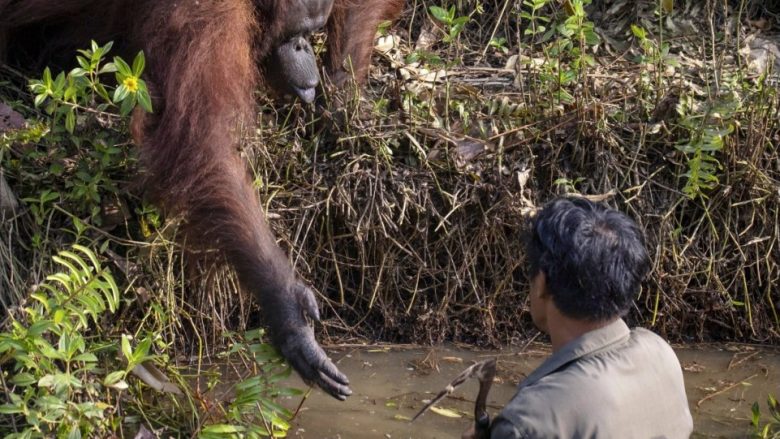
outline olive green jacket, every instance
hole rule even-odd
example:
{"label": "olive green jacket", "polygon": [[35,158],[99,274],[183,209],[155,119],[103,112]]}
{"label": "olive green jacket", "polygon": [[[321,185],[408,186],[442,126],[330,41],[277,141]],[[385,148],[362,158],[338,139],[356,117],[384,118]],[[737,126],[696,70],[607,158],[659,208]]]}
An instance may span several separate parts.
{"label": "olive green jacket", "polygon": [[671,347],[656,334],[641,328],[630,330],[621,318],[605,327],[589,332],[570,342],[549,358],[520,384],[516,394],[491,425],[491,439],[519,438],[643,438],[689,438],[693,427],[685,391],[681,366]]}

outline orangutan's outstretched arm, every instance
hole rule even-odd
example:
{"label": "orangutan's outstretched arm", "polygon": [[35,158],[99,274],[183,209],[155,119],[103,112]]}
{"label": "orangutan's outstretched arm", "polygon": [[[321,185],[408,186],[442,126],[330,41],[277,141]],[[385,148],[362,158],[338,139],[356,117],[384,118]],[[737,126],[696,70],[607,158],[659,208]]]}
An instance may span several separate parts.
{"label": "orangutan's outstretched arm", "polygon": [[313,293],[297,279],[288,259],[277,245],[267,225],[244,164],[238,154],[239,124],[253,121],[254,104],[252,98],[257,82],[253,41],[262,30],[256,27],[251,0],[201,0],[197,2],[156,2],[136,33],[144,38],[143,48],[149,61],[149,84],[156,96],[155,115],[136,115],[134,135],[142,146],[142,158],[148,170],[147,187],[153,196],[169,210],[184,213],[188,220],[188,239],[195,239],[221,249],[236,271],[242,286],[256,294],[269,326],[272,341],[305,381],[317,384],[336,398],[343,399],[351,393],[347,379],[327,357],[316,341],[304,313],[318,320],[319,314]]}

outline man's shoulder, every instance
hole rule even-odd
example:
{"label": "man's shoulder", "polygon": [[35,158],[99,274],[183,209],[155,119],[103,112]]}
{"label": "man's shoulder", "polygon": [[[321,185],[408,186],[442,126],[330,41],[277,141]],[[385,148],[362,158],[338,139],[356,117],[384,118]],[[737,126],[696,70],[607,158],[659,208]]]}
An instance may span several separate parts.
{"label": "man's shoulder", "polygon": [[666,340],[654,332],[644,328],[638,327],[631,330],[629,341],[625,348],[630,355],[638,355],[639,351],[644,356],[652,357],[656,355],[660,357],[656,361],[661,360],[665,360],[668,365],[675,365],[679,368],[679,362],[673,349]]}
{"label": "man's shoulder", "polygon": [[630,330],[630,337],[634,339],[649,343],[661,344],[669,348],[669,344],[660,336],[654,332],[648,329],[641,327],[635,327]]}
{"label": "man's shoulder", "polygon": [[[516,431],[516,435],[496,435],[492,437],[568,437],[575,431],[579,433],[597,431],[620,431],[624,426],[615,424],[615,416],[633,418],[646,415],[662,425],[676,422],[677,412],[684,416],[687,411],[687,404],[679,361],[671,347],[664,339],[647,329],[637,328],[632,330],[629,337],[622,342],[579,358],[533,383],[522,387],[502,412],[497,426]],[[637,389],[654,388],[663,393],[673,410],[661,411],[636,394]]]}

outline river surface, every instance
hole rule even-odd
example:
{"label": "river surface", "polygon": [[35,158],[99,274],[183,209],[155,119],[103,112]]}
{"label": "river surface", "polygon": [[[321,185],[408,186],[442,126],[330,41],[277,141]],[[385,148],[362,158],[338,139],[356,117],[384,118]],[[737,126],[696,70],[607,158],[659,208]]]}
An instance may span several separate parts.
{"label": "river surface", "polygon": [[[470,425],[478,383],[474,381],[467,382],[436,406],[447,410],[437,412],[429,411],[413,423],[408,420],[429,400],[463,370],[474,362],[492,357],[498,358],[498,374],[488,399],[490,413],[493,417],[515,392],[515,386],[549,355],[549,349],[543,344],[534,344],[521,350],[476,351],[451,347],[423,348],[376,348],[366,347],[344,348],[329,351],[332,357],[350,378],[354,394],[345,402],[336,401],[317,389],[312,390],[294,422],[288,437],[313,439],[340,438],[459,438],[462,431]],[[767,393],[780,397],[780,350],[741,345],[703,345],[675,348],[684,370],[687,394],[695,425],[695,438],[733,438],[748,437],[752,403],[758,400],[765,414]],[[292,409],[301,401],[298,397],[284,402]],[[306,388],[296,376],[289,384],[301,388]],[[658,399],[651,389],[647,389],[647,399]]]}

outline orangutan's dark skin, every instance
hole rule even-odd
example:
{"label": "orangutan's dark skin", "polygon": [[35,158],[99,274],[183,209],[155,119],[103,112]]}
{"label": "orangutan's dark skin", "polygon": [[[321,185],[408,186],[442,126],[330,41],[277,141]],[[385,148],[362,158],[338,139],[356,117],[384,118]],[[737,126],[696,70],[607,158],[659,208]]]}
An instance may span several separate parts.
{"label": "orangutan's dark skin", "polygon": [[154,114],[134,113],[131,133],[141,149],[141,159],[146,173],[144,180],[147,195],[169,214],[182,214],[187,220],[187,243],[195,241],[221,250],[238,275],[242,288],[254,293],[262,307],[273,342],[305,381],[316,384],[339,400],[351,394],[347,378],[334,365],[316,341],[304,315],[320,319],[314,294],[298,277],[270,231],[245,166],[237,152],[239,124],[254,122],[255,106],[251,92],[260,84],[272,85],[278,93],[295,94],[307,102],[313,99],[318,77],[313,53],[306,37],[327,22],[328,38],[327,76],[339,84],[353,77],[360,83],[366,75],[376,28],[381,21],[396,18],[403,6],[403,0],[0,0],[0,62],[8,61],[32,69],[51,63],[54,57],[86,46],[90,39],[102,42],[113,40],[116,48],[126,60],[142,49],[148,62],[145,77],[153,98]]}
{"label": "orangutan's dark skin", "polygon": [[277,36],[271,43],[271,50],[261,59],[267,84],[279,94],[296,96],[308,104],[314,100],[320,77],[314,52],[308,40],[312,32],[324,26],[330,14],[334,0],[287,0],[286,9],[280,8],[273,2],[256,0],[255,4],[259,13],[269,17],[270,27]]}
{"label": "orangutan's dark skin", "polygon": [[281,93],[296,96],[306,103],[310,103],[314,100],[319,79],[318,68],[312,47],[304,36],[297,35],[274,48],[268,58],[266,71],[275,72],[269,78],[269,85]]}

